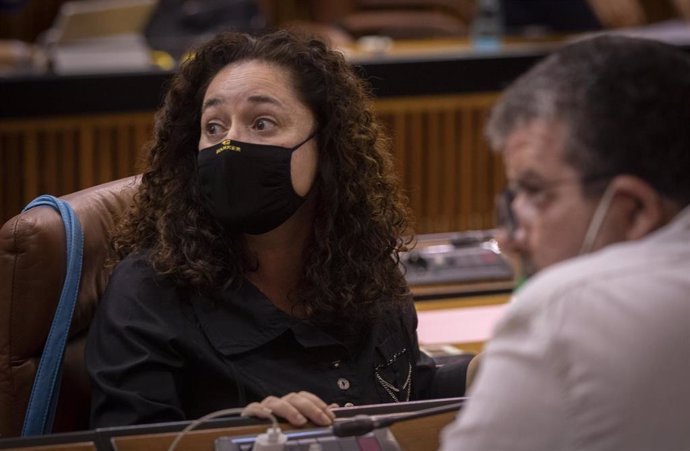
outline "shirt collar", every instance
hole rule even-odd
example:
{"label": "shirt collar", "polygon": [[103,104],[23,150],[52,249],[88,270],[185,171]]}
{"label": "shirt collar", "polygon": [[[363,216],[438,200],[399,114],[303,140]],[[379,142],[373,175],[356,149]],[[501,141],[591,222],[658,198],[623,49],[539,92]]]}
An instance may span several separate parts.
{"label": "shirt collar", "polygon": [[223,355],[233,355],[252,350],[277,338],[290,330],[295,338],[305,348],[340,344],[337,340],[306,322],[292,317],[274,306],[270,300],[250,282],[245,280],[239,288],[225,289],[221,300],[213,300],[199,295],[192,299],[192,304],[201,328],[211,344]]}

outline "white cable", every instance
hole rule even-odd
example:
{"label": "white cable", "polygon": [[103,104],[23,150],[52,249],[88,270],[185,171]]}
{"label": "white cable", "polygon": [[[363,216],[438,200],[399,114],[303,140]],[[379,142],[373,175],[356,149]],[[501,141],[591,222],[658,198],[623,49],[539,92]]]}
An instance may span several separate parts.
{"label": "white cable", "polygon": [[609,184],[597,205],[596,209],[590,222],[584,238],[578,255],[583,255],[593,251],[594,244],[606,216],[609,210],[610,205],[616,192],[613,188],[613,185]]}
{"label": "white cable", "polygon": [[[179,432],[171,444],[168,448],[168,451],[174,451],[176,447],[184,435],[185,435],[190,431],[208,420],[223,416],[236,415],[241,414],[244,408],[229,408],[212,412],[199,418],[191,423]],[[277,427],[277,419],[271,414],[271,419],[273,423],[273,427]]]}
{"label": "white cable", "polygon": [[264,433],[257,436],[251,451],[283,451],[288,438],[281,430],[278,426],[276,422]]}

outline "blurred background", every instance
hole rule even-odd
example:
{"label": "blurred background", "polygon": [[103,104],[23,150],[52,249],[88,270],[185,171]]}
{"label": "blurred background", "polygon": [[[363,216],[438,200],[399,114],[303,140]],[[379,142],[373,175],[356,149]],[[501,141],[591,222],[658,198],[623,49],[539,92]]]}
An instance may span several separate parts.
{"label": "blurred background", "polygon": [[342,51],[373,88],[376,111],[392,138],[392,152],[417,221],[415,233],[435,233],[494,228],[494,198],[505,182],[500,159],[487,150],[481,131],[487,114],[501,89],[553,48],[584,33],[607,31],[645,34],[687,47],[690,0],[80,0],[0,0],[0,164],[1,170],[0,217],[5,222],[33,198],[44,193],[60,195],[140,172],[139,162],[168,78],[190,48],[220,30],[259,32],[285,27],[301,29],[325,38]]}
{"label": "blurred background", "polygon": [[475,18],[487,9],[499,8],[505,34],[517,36],[530,36],[638,26],[690,15],[690,2],[686,0],[387,0],[161,0],[141,1],[119,0],[85,0],[68,2],[64,0],[0,0],[0,39],[35,45],[55,23],[63,3],[96,3],[116,10],[118,5],[153,4],[151,10],[140,12],[146,20],[143,30],[153,49],[169,51],[177,58],[189,47],[220,30],[231,29],[250,31],[283,27],[300,27],[322,35],[338,46],[351,44],[361,37],[374,35],[402,39],[461,37],[469,34]]}

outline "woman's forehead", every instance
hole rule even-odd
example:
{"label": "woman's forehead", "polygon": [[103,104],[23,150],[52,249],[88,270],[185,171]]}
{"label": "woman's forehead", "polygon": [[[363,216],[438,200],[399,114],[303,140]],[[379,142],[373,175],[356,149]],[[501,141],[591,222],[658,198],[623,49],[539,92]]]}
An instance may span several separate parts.
{"label": "woman's forehead", "polygon": [[232,63],[226,66],[214,76],[205,92],[203,108],[209,104],[228,101],[244,101],[276,103],[279,107],[299,101],[299,94],[296,90],[290,72],[281,66],[260,60],[251,60]]}

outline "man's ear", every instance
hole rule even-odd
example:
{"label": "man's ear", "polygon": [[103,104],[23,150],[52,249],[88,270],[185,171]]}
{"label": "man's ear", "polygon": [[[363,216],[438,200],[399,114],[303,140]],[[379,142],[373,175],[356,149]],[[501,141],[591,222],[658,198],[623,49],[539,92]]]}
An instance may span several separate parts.
{"label": "man's ear", "polygon": [[675,213],[672,203],[665,198],[646,182],[638,177],[630,175],[621,175],[614,178],[611,182],[611,189],[615,189],[616,196],[620,198],[619,203],[619,218],[624,229],[625,240],[634,240],[642,238],[669,222]]}

